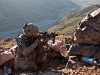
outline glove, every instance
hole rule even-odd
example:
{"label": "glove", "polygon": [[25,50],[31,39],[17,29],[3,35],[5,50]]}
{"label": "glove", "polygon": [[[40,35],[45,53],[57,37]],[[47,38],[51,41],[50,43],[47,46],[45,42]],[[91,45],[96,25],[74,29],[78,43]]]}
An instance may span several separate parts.
{"label": "glove", "polygon": [[31,46],[27,47],[25,47],[23,52],[21,53],[25,56],[29,54],[39,45],[40,41],[37,39]]}

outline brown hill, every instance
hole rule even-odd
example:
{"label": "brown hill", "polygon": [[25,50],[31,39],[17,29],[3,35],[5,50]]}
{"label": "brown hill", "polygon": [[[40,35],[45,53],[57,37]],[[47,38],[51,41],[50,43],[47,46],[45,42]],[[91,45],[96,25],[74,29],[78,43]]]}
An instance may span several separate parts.
{"label": "brown hill", "polygon": [[94,5],[81,9],[74,11],[70,14],[66,16],[63,17],[62,20],[60,20],[58,24],[48,30],[49,32],[54,31],[59,33],[60,34],[73,35],[74,32],[79,25],[79,23],[82,19],[84,17],[93,11],[98,8],[100,8],[100,5]]}
{"label": "brown hill", "polygon": [[[69,66],[66,66],[70,68],[71,69],[65,68],[67,63],[66,61],[67,60],[63,58],[63,60],[58,60],[57,58],[55,59],[51,58],[53,59],[47,61],[42,65],[39,66],[39,70],[38,75],[62,75],[60,74],[65,75],[79,75],[77,74],[86,75],[92,75],[90,74],[95,75],[99,75],[100,74],[100,70],[98,66],[94,66],[83,64],[78,64],[81,62],[77,62],[76,66],[74,63],[74,67],[71,63]],[[11,39],[7,38],[9,39],[4,39],[1,41],[0,42],[0,46],[1,48],[0,49],[3,50],[7,50],[11,48],[12,46],[16,44],[16,40],[15,39]],[[61,40],[65,38],[71,38],[71,36],[68,36],[68,37],[64,35],[59,35],[61,36],[57,36],[56,39]],[[27,74],[28,75],[35,75],[35,73],[33,73],[29,74],[31,73]],[[16,75],[20,75],[18,74],[13,74]],[[25,74],[26,75],[26,73],[22,73]]]}

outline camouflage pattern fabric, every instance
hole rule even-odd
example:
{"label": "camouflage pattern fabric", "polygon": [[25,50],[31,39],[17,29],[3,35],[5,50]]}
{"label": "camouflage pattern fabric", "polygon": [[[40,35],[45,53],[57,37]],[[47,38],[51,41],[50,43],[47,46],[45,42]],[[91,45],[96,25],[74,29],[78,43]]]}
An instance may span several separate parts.
{"label": "camouflage pattern fabric", "polygon": [[18,57],[17,56],[18,60],[18,64],[22,70],[33,70],[31,69],[36,70],[37,68],[37,67],[34,61],[35,61],[35,58],[36,54],[34,50],[38,45],[38,40],[35,40],[33,44],[32,42],[32,44],[28,46],[24,43],[28,42],[24,40],[26,40],[26,36],[25,38],[24,34],[22,34],[18,37],[17,41],[18,45],[18,49],[17,53]]}
{"label": "camouflage pattern fabric", "polygon": [[36,52],[34,51],[38,45],[39,41],[40,40],[36,39],[37,34],[38,36],[38,31],[39,31],[37,26],[36,26],[32,23],[26,23],[23,27],[23,34],[19,35],[17,39],[18,48],[17,53],[15,60],[15,61],[18,65],[20,67],[16,67],[16,64],[15,67],[16,68],[18,69],[19,68],[23,70],[28,70],[31,71],[29,70],[36,71],[37,69],[37,65],[35,63]]}

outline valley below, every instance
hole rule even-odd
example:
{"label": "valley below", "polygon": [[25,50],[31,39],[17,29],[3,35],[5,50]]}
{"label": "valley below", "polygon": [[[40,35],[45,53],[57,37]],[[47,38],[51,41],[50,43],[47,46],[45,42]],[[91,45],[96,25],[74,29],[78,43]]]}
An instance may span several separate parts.
{"label": "valley below", "polygon": [[[53,19],[54,19],[42,20],[39,22],[38,23],[35,23],[37,27],[38,26],[39,29],[40,29],[40,31],[47,31],[49,28],[53,27],[55,24],[59,23],[60,19],[65,15],[69,14],[70,12],[74,11],[74,9],[70,9],[69,11],[66,11],[64,10],[59,13],[59,15],[56,15],[58,17]],[[17,28],[16,25],[12,25],[12,27],[10,27],[9,26],[7,27],[7,26],[3,25],[3,27],[0,28],[0,40],[4,38],[13,38],[19,35],[19,34],[21,34],[23,30],[22,30],[22,27],[21,26],[23,26],[25,24],[23,23],[23,25],[20,25],[20,28]],[[25,22],[26,23],[26,22]],[[22,23],[21,24],[22,24]],[[13,28],[12,28],[13,27]]]}

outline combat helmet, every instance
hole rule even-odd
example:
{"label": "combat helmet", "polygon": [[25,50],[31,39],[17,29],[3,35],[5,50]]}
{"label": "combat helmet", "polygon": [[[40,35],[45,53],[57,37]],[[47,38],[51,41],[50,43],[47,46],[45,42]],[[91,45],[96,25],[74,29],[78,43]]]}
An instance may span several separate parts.
{"label": "combat helmet", "polygon": [[23,34],[26,36],[37,36],[37,35],[39,31],[38,27],[32,23],[25,23],[23,27]]}

